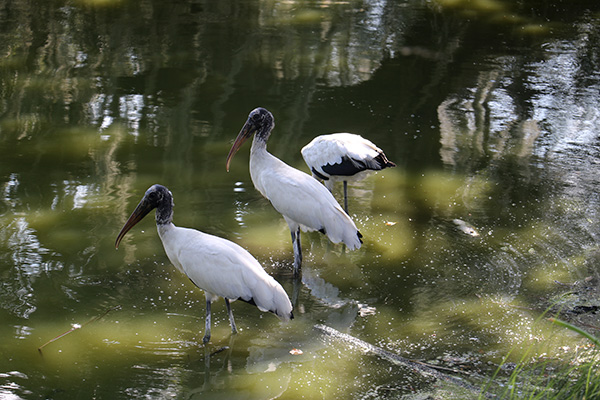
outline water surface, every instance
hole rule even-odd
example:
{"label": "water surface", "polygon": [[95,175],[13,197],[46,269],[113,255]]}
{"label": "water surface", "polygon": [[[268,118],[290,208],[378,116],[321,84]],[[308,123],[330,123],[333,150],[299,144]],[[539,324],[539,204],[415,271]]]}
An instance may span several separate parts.
{"label": "water surface", "polygon": [[[323,336],[313,325],[323,324],[405,357],[445,367],[472,385],[481,386],[508,354],[513,362],[530,350],[532,360],[547,357],[569,358],[581,341],[540,318],[559,293],[593,290],[598,278],[598,217],[599,46],[600,21],[596,2],[423,1],[275,2],[249,1],[14,1],[4,2],[0,12],[0,306],[0,396],[8,398],[401,398],[415,394],[467,398],[471,393]],[[291,278],[292,250],[286,222],[253,187],[248,170],[249,144],[243,147],[226,173],[225,156],[250,111],[259,105],[270,109],[277,123],[268,150],[289,164],[307,172],[298,150],[318,134],[347,131],[361,134],[379,145],[397,166],[350,186],[350,212],[365,239],[361,250],[350,252],[315,233],[302,235],[305,259],[302,283]],[[233,306],[240,333],[232,338],[223,301],[213,305],[213,336],[209,346],[203,347],[204,295],[170,265],[150,217],[134,228],[115,251],[114,238],[146,189],[155,182],[167,185],[175,197],[175,223],[224,237],[245,246],[293,297],[296,319],[287,324],[238,301]],[[597,320],[592,313],[573,314],[573,319],[593,327]],[[42,345],[76,325],[82,327],[37,351]],[[594,307],[589,299],[574,298],[575,305]]]}

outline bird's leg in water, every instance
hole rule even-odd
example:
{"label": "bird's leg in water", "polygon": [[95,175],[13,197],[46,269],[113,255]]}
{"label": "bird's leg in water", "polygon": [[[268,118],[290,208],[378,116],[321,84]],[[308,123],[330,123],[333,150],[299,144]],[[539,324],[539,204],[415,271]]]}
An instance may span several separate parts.
{"label": "bird's leg in water", "polygon": [[235,334],[237,333],[237,329],[235,323],[234,318],[229,300],[226,298],[225,297],[225,302],[229,317],[230,323],[232,329],[232,333]]}
{"label": "bird's leg in water", "polygon": [[291,230],[291,235],[293,244],[294,256],[294,266],[293,264],[294,272],[295,277],[299,276],[302,262],[302,255],[300,239],[300,226],[295,230]]}
{"label": "bird's leg in water", "polygon": [[349,216],[348,209],[347,190],[347,182],[345,179],[343,182],[344,206],[345,213],[346,212]]}
{"label": "bird's leg in water", "polygon": [[206,302],[206,309],[205,330],[205,334],[203,338],[203,343],[208,343],[210,339],[211,335],[211,300],[207,299]]}

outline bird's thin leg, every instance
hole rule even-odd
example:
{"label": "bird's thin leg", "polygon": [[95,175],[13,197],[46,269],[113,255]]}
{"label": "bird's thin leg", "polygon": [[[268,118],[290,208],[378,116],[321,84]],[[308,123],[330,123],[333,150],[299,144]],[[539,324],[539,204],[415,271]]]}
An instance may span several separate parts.
{"label": "bird's thin leg", "polygon": [[299,268],[301,264],[303,259],[302,254],[301,246],[300,231],[300,227],[297,228],[296,237],[297,246],[299,262]]}
{"label": "bird's thin leg", "polygon": [[229,300],[226,298],[225,297],[225,302],[229,317],[230,323],[232,329],[232,333],[235,334],[237,333],[237,329],[235,323],[234,318]]}
{"label": "bird's thin leg", "polygon": [[347,214],[348,214],[348,208],[347,191],[347,182],[345,179],[343,182],[344,206],[344,209]]}
{"label": "bird's thin leg", "polygon": [[205,334],[203,338],[203,343],[208,343],[210,339],[211,335],[211,300],[207,299],[206,302],[206,309],[205,330]]}
{"label": "bird's thin leg", "polygon": [[300,228],[299,226],[295,229],[291,230],[291,235],[293,244],[294,256],[294,276],[299,276],[302,262],[302,255],[300,239]]}

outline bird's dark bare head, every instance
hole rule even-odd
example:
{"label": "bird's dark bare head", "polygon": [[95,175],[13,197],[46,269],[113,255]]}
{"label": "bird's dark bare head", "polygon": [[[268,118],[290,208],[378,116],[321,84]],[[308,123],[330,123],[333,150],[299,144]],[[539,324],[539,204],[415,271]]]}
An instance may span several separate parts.
{"label": "bird's dark bare head", "polygon": [[226,168],[228,172],[231,160],[245,141],[250,137],[255,134],[257,140],[266,143],[275,124],[273,116],[267,109],[260,107],[251,111],[246,122],[239,133],[226,159]]}
{"label": "bird's dark bare head", "polygon": [[171,192],[164,186],[157,184],[155,184],[148,189],[139,203],[123,227],[118,236],[114,246],[118,248],[120,242],[128,231],[154,209],[156,209],[156,223],[160,225],[170,223],[172,220],[174,203]]}
{"label": "bird's dark bare head", "polygon": [[260,136],[266,140],[274,127],[274,118],[272,114],[265,108],[260,107],[251,111],[248,118],[247,123],[252,125],[256,134]]}
{"label": "bird's dark bare head", "polygon": [[155,184],[148,189],[145,194],[142,202],[146,201],[150,210],[156,208],[156,223],[160,225],[169,223],[172,221],[173,209],[174,206],[172,194],[165,186],[159,184]]}
{"label": "bird's dark bare head", "polygon": [[146,201],[151,208],[158,208],[161,204],[166,202],[172,207],[173,205],[172,194],[165,186],[158,184],[153,185],[146,191],[142,201]]}

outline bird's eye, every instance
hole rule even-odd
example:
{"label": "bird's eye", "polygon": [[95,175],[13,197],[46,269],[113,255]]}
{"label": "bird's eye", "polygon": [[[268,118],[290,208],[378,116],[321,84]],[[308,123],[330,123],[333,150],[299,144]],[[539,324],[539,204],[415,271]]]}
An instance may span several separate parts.
{"label": "bird's eye", "polygon": [[151,201],[156,201],[158,198],[158,194],[156,192],[152,192],[148,194],[148,199]]}

